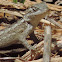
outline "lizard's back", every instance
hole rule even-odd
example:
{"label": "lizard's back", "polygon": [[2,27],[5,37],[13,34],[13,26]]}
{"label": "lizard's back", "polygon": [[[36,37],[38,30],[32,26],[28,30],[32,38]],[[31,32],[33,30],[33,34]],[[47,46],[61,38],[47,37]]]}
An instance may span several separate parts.
{"label": "lizard's back", "polygon": [[17,23],[16,23],[9,27],[1,31],[0,32],[0,48],[8,46],[17,42],[18,38],[18,35],[22,33],[24,29],[26,29],[27,24],[25,23],[19,23],[20,21]]}

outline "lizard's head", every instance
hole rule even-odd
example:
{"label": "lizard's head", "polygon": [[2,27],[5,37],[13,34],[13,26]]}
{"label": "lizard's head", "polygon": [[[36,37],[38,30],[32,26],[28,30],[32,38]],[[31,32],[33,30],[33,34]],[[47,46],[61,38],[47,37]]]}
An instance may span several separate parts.
{"label": "lizard's head", "polygon": [[30,13],[34,13],[40,11],[42,11],[42,13],[47,11],[48,9],[48,8],[45,2],[41,2],[43,3],[40,3],[33,5],[29,8],[28,9],[29,14]]}
{"label": "lizard's head", "polygon": [[36,4],[32,6],[30,8],[29,7],[27,11],[29,12],[25,15],[25,20],[29,22],[35,27],[37,26],[40,20],[41,19],[45,17],[45,16],[49,11],[49,10],[45,2],[41,2],[43,3]]}

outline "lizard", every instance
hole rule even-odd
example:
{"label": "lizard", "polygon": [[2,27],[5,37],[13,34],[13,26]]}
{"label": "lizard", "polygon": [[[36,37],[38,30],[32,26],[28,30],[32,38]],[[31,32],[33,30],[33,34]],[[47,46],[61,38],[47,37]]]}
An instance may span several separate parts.
{"label": "lizard", "polygon": [[[43,3],[39,3],[32,6],[27,9],[28,10],[26,14],[24,15],[22,19],[18,20],[17,23],[15,23],[8,27],[0,31],[0,48],[7,47],[8,46],[19,42],[23,44],[26,48],[30,50],[34,50],[35,48],[27,43],[26,37],[33,32],[33,31],[38,24],[40,20],[41,19],[45,17],[47,13],[48,15],[49,11],[49,10],[46,4],[47,3],[41,2]],[[18,40],[18,41],[17,42],[17,40]]]}

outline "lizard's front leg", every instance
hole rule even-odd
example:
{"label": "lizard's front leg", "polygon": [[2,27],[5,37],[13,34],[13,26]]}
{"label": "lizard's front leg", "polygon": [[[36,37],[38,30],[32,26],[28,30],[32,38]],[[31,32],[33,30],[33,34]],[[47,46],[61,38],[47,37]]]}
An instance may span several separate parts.
{"label": "lizard's front leg", "polygon": [[29,24],[27,24],[27,28],[23,31],[24,32],[19,35],[19,40],[27,49],[31,50],[35,50],[35,48],[27,43],[26,37],[29,35],[33,28],[33,26]]}
{"label": "lizard's front leg", "polygon": [[[27,43],[26,37],[27,37],[29,33],[30,35],[31,30],[32,32],[33,26],[29,24],[27,24],[27,27],[21,35],[21,37],[19,34],[19,40],[25,47],[31,51],[31,59],[34,59],[35,58],[36,52],[37,54],[36,48],[35,48]],[[34,58],[33,57],[32,55],[34,55]]]}

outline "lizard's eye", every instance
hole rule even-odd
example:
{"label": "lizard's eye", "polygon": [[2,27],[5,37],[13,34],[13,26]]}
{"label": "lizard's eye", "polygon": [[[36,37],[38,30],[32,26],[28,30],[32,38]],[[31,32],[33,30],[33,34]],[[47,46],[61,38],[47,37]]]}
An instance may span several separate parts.
{"label": "lizard's eye", "polygon": [[33,9],[33,11],[37,11],[39,9],[36,7],[32,7]]}

